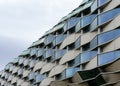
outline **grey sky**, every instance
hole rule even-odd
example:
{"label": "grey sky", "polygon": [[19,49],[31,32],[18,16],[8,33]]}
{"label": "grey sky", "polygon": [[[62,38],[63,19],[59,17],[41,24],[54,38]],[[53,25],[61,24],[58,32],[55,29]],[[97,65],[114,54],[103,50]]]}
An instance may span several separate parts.
{"label": "grey sky", "polygon": [[3,69],[6,64],[11,61],[16,57],[24,50],[32,44],[32,43],[43,35],[45,31],[52,28],[55,24],[57,24],[62,17],[66,15],[70,12],[75,8],[79,6],[82,0],[0,0],[0,52],[0,70]]}

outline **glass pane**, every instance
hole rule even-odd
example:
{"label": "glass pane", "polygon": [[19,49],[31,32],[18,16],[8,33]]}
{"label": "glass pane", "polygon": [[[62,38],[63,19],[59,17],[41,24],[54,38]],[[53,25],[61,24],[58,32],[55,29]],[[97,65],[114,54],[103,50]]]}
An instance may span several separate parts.
{"label": "glass pane", "polygon": [[92,23],[91,22],[90,29],[91,31],[95,30],[98,24],[98,17],[96,17]]}
{"label": "glass pane", "polygon": [[30,54],[31,56],[35,55],[38,49],[37,48],[33,48],[32,50],[31,48]]}
{"label": "glass pane", "polygon": [[23,73],[23,69],[19,69],[18,71],[18,75],[24,74]]}
{"label": "glass pane", "polygon": [[104,43],[108,42],[114,39],[119,36],[120,36],[120,29],[114,29],[116,30],[109,31],[99,35],[98,38],[98,44],[100,45]]}
{"label": "glass pane", "polygon": [[27,58],[24,62],[24,66],[27,66],[29,64],[29,60]]}
{"label": "glass pane", "polygon": [[33,59],[30,63],[30,68],[34,67],[36,61],[34,60]]}
{"label": "glass pane", "polygon": [[19,64],[23,64],[24,60],[24,58],[20,58],[19,63]]}
{"label": "glass pane", "polygon": [[50,50],[46,50],[46,54],[45,58],[51,57],[53,54],[54,50],[52,49],[48,49]]}
{"label": "glass pane", "polygon": [[97,36],[94,38],[93,39],[90,43],[90,49],[93,49],[97,47],[98,43],[98,36]]}
{"label": "glass pane", "polygon": [[53,39],[54,39],[54,35],[51,35],[47,36],[47,37],[45,41],[46,46],[47,44],[52,43]]}
{"label": "glass pane", "polygon": [[76,65],[80,64],[81,60],[81,54],[80,54],[75,58],[74,62],[75,60],[74,65]]}
{"label": "glass pane", "polygon": [[113,51],[115,52],[110,52],[103,54],[99,55],[98,60],[99,66],[104,65],[108,63],[112,62],[118,58],[120,57],[120,51]]}
{"label": "glass pane", "polygon": [[91,52],[86,52],[81,54],[81,63],[83,63],[89,61],[89,60],[97,55],[97,51],[89,51]]}
{"label": "glass pane", "polygon": [[80,53],[77,57],[76,55],[76,58],[68,62],[68,66],[71,67],[76,66],[81,63],[80,59],[81,61],[81,55]]}
{"label": "glass pane", "polygon": [[76,72],[80,70],[80,68],[67,68],[66,71],[66,78],[72,77]]}
{"label": "glass pane", "polygon": [[36,78],[36,83],[38,83],[42,81],[45,77],[44,75],[37,75]]}
{"label": "glass pane", "polygon": [[82,25],[81,23],[82,27],[83,27],[91,23],[92,20],[94,19],[96,15],[94,14],[95,15],[90,15],[82,18],[81,21]]}
{"label": "glass pane", "polygon": [[72,18],[70,19],[69,19],[64,28],[64,32],[65,31],[73,27],[77,24],[80,19],[81,18]]}
{"label": "glass pane", "polygon": [[56,38],[55,43],[56,41],[56,45],[62,42],[63,42],[64,38],[65,40],[66,35],[65,35],[61,34],[63,35],[58,35]]}
{"label": "glass pane", "polygon": [[44,52],[44,49],[39,49],[38,52],[38,57],[42,56]]}
{"label": "glass pane", "polygon": [[11,66],[9,71],[11,72],[14,68],[14,66]]}
{"label": "glass pane", "polygon": [[79,21],[76,26],[76,32],[80,31],[81,27],[81,22]]}
{"label": "glass pane", "polygon": [[99,25],[101,25],[109,21],[119,14],[120,12],[120,8],[116,8],[116,9],[111,10],[104,13],[98,16],[98,21],[99,19],[98,23],[99,21]]}
{"label": "glass pane", "polygon": [[99,7],[100,6],[104,4],[109,1],[111,0],[98,0],[99,5],[98,3]]}
{"label": "glass pane", "polygon": [[29,74],[29,80],[35,79],[36,73],[33,72]]}
{"label": "glass pane", "polygon": [[95,0],[91,7],[91,10],[92,12],[96,10],[98,5],[97,4],[97,0]]}
{"label": "glass pane", "polygon": [[75,43],[75,48],[78,48],[80,46],[81,42],[80,36]]}
{"label": "glass pane", "polygon": [[66,50],[57,50],[55,53],[55,59],[57,59],[63,56],[66,52]]}

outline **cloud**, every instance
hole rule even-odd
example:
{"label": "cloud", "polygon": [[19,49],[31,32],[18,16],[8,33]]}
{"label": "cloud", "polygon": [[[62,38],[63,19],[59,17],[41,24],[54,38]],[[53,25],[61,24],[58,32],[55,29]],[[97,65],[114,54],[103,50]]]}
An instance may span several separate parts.
{"label": "cloud", "polygon": [[15,57],[19,54],[19,52],[25,49],[34,41],[35,41],[43,35],[45,31],[52,28],[63,16],[65,16],[75,8],[78,7],[81,2],[81,0],[0,0],[0,43],[0,52],[1,50],[0,59],[1,57],[3,61],[5,57],[6,58],[10,58],[8,60]]}

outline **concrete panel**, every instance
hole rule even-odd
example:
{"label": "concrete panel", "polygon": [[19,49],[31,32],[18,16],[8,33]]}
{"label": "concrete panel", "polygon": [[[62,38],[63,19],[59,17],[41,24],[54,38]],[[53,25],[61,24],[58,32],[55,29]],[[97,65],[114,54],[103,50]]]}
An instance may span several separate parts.
{"label": "concrete panel", "polygon": [[[120,26],[120,23],[117,22],[120,20],[120,15],[119,15],[115,18],[108,24],[103,28],[103,32],[104,32],[115,29],[116,28]],[[120,0],[117,0],[119,1],[120,1]]]}
{"label": "concrete panel", "polygon": [[90,61],[90,62],[85,65],[85,70],[89,70],[97,67],[97,56],[95,57],[91,60]]}
{"label": "concrete panel", "polygon": [[111,1],[108,5],[107,4],[103,10],[103,12],[113,9],[116,7],[120,5],[120,0],[111,0]]}
{"label": "concrete panel", "polygon": [[67,37],[66,38],[62,43],[60,47],[60,49],[62,49],[66,46],[73,43],[77,40],[80,35],[80,33],[76,33],[78,34],[74,34],[70,35]]}
{"label": "concrete panel", "polygon": [[59,63],[62,64],[63,64],[75,58],[75,57],[81,52],[77,50],[74,50],[70,51],[66,52],[66,53],[61,59]]}

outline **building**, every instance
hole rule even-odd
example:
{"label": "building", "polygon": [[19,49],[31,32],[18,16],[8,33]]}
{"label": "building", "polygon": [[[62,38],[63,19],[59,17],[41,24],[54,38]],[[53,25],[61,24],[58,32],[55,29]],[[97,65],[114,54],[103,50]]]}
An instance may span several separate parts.
{"label": "building", "polygon": [[47,32],[38,40],[34,42],[31,46],[11,62],[7,64],[4,70],[0,72],[0,86],[120,86],[120,31],[120,0],[84,0],[84,1],[81,5],[66,16],[61,19],[60,22]]}

